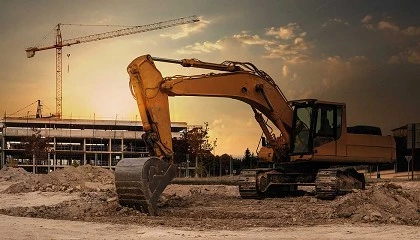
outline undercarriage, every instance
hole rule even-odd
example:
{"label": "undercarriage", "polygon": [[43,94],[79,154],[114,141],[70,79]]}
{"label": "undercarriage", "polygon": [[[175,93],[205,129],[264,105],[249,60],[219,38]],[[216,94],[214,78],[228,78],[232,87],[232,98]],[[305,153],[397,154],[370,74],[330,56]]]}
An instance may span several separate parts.
{"label": "undercarriage", "polygon": [[345,194],[356,189],[365,189],[365,179],[363,174],[359,173],[352,167],[334,167],[314,168],[310,165],[292,164],[273,169],[273,168],[248,169],[243,171],[240,176],[239,185],[240,196],[245,199],[258,199],[268,197],[277,197],[295,195],[300,194],[298,186],[314,186],[316,197],[320,199],[334,199],[336,196]]}

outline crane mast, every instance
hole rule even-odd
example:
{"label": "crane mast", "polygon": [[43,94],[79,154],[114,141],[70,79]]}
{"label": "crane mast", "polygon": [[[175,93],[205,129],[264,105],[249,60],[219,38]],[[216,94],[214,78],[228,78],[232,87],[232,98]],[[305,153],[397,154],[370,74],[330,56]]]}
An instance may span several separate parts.
{"label": "crane mast", "polygon": [[36,52],[51,49],[56,49],[56,112],[55,117],[60,118],[62,117],[62,48],[66,46],[96,41],[134,34],[156,30],[163,29],[185,24],[197,22],[200,20],[195,15],[193,16],[185,17],[156,23],[132,27],[96,34],[89,35],[70,39],[63,40],[61,33],[61,25],[65,24],[57,24],[55,28],[56,40],[54,45],[38,46],[29,47],[25,49],[28,58],[34,57]]}

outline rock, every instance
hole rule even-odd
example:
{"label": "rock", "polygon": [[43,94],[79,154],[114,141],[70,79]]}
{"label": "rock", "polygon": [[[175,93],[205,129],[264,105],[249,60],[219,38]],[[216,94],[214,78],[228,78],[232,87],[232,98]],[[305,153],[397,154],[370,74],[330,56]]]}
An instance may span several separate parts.
{"label": "rock", "polygon": [[117,197],[110,197],[112,198],[109,198],[105,201],[109,202],[112,202],[117,200]]}
{"label": "rock", "polygon": [[375,211],[371,213],[370,216],[370,220],[373,221],[378,221],[378,220],[382,219],[382,214],[380,212],[376,211]]}
{"label": "rock", "polygon": [[76,188],[76,190],[80,191],[82,188],[80,185],[78,185],[74,188]]}

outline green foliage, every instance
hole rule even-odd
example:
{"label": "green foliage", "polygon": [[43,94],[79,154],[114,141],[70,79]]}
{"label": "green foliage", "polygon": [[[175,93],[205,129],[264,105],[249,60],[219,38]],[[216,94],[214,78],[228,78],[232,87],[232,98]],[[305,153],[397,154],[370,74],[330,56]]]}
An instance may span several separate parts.
{"label": "green foliage", "polygon": [[209,132],[208,124],[206,121],[204,124],[204,128],[202,127],[195,127],[192,129],[186,132],[186,138],[188,145],[188,149],[189,153],[193,155],[193,156],[207,154],[211,154],[212,149],[213,151],[213,146],[209,143],[208,138],[209,140],[208,130]]}
{"label": "green foliage", "polygon": [[194,177],[196,173],[199,177],[207,177],[208,175],[208,171],[203,165],[203,163],[198,163],[198,164],[195,169],[194,172]]}
{"label": "green foliage", "polygon": [[45,159],[47,158],[47,154],[49,139],[41,136],[40,131],[41,130],[35,130],[34,128],[32,135],[24,138],[25,145],[24,147],[25,151],[25,155],[31,159],[34,155],[36,159]]}
{"label": "green foliage", "polygon": [[248,147],[245,152],[244,158],[242,160],[242,164],[241,168],[243,169],[250,168],[256,168],[257,166],[258,158],[256,156],[255,157],[253,152],[252,154]]}
{"label": "green foliage", "polygon": [[206,160],[208,156],[212,156],[211,151],[213,150],[213,146],[208,141],[209,137],[208,132],[209,130],[207,121],[205,122],[203,127],[195,127],[187,131],[183,132],[180,139],[174,139],[173,142],[174,158],[174,162],[179,164],[180,163],[185,162],[187,153],[191,162],[197,156],[202,160],[200,161]]}
{"label": "green foliage", "polygon": [[9,158],[8,161],[8,166],[13,168],[17,168],[18,166],[18,162],[17,160],[13,158]]}
{"label": "green foliage", "polygon": [[71,166],[76,167],[80,166],[79,165],[78,161],[76,160],[72,160],[72,162]]}

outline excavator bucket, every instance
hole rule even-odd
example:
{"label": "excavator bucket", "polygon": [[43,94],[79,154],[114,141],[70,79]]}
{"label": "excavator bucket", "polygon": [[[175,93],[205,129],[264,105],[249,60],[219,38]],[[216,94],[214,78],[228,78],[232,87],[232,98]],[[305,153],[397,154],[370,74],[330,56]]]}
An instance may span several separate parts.
{"label": "excavator bucket", "polygon": [[153,216],[157,215],[157,202],[160,195],[175,176],[176,174],[175,165],[167,163],[155,157],[151,157],[149,158],[125,158],[118,162],[115,171],[115,182],[119,203],[123,206],[128,206]]}

